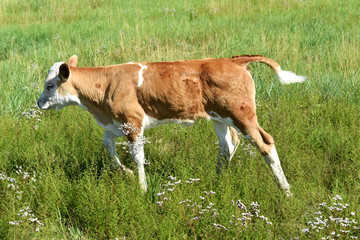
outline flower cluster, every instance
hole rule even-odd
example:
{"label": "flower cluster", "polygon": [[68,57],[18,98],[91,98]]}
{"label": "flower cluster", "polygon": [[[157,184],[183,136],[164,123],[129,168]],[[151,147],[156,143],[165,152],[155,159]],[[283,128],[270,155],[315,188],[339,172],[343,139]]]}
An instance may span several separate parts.
{"label": "flower cluster", "polygon": [[[179,192],[177,191],[180,185],[183,185],[186,189],[186,186],[191,186],[195,184],[201,180],[196,178],[191,178],[185,181],[179,180],[175,177],[169,176],[169,181],[165,184],[161,185],[164,187],[163,191],[156,194],[161,200],[155,203],[165,210],[179,212],[192,230],[196,239],[195,224],[201,219],[207,217],[214,218],[218,215],[218,211],[214,206],[215,204],[211,201],[211,197],[216,194],[214,191],[205,191],[199,196],[194,197],[190,199],[183,199],[179,198]],[[170,204],[170,202],[174,203],[176,204]]]}
{"label": "flower cluster", "polygon": [[[34,105],[33,107],[28,110],[30,111],[24,111],[21,115],[27,119],[31,120],[35,120],[35,122],[40,122],[41,120],[42,110],[41,112],[37,105]],[[39,126],[35,124],[33,127],[36,131],[37,130]]]}
{"label": "flower cluster", "polygon": [[250,143],[246,143],[246,145],[243,141],[240,143],[240,147],[241,147],[243,151],[247,152],[251,158],[254,158],[256,153],[256,148]]}
{"label": "flower cluster", "polygon": [[[16,171],[15,169],[16,177],[10,177],[5,174],[7,173],[0,173],[0,183],[4,184],[5,189],[9,189],[4,193],[7,195],[12,195],[14,194],[17,199],[21,200],[24,194],[28,192],[33,193],[37,190],[35,183],[40,179],[37,175],[35,171],[31,172],[26,171],[20,166],[16,166]],[[35,230],[35,233],[39,231],[41,226],[44,226],[34,214],[28,205],[22,209],[20,209],[16,217],[18,219],[13,221],[9,221],[9,224],[15,226],[19,226]]]}
{"label": "flower cluster", "polygon": [[106,46],[104,45],[100,47],[95,51],[100,54],[105,53],[106,49]]}
{"label": "flower cluster", "polygon": [[7,188],[15,192],[15,194],[16,198],[20,200],[22,198],[23,190],[25,190],[21,188],[25,187],[29,187],[32,192],[37,188],[34,184],[36,181],[36,174],[35,170],[32,174],[28,172],[24,171],[23,171],[21,166],[16,166],[17,171],[15,171],[18,176],[17,178],[14,178],[6,176],[6,173],[0,173],[0,181],[5,181],[5,186],[6,184]]}
{"label": "flower cluster", "polygon": [[161,10],[161,12],[165,14],[174,15],[176,13],[176,9],[174,8],[169,8],[166,6],[164,6]]}
{"label": "flower cluster", "polygon": [[124,134],[126,136],[130,134],[131,133],[140,133],[140,130],[137,126],[136,128],[134,123],[124,123],[120,125],[119,130],[121,130]]}
{"label": "flower cluster", "polygon": [[[30,83],[29,86],[26,86],[22,88],[22,89],[27,91],[33,89],[35,89],[39,94],[40,92],[40,88],[38,83]],[[35,70],[36,70],[37,66],[38,65],[34,64],[30,67]]]}
{"label": "flower cluster", "polygon": [[41,229],[39,228],[45,225],[39,221],[38,218],[36,218],[28,206],[23,209],[22,208],[16,216],[22,220],[10,221],[9,223],[10,225],[19,226],[19,225],[28,223],[33,224],[34,228],[35,228],[35,232],[37,232]]}
{"label": "flower cluster", "polygon": [[258,202],[251,202],[250,204],[251,208],[248,212],[246,205],[241,202],[241,200],[237,200],[239,201],[232,201],[232,205],[237,207],[238,211],[240,211],[242,217],[238,217],[234,215],[232,215],[232,220],[230,220],[230,224],[233,225],[237,226],[239,224],[244,227],[247,227],[249,222],[253,222],[256,218],[260,219],[266,223],[272,225],[272,222],[268,221],[268,218],[262,215],[260,215],[260,206]]}
{"label": "flower cluster", "polygon": [[[136,142],[132,143],[129,141],[116,142],[116,145],[121,145],[123,150],[127,153],[129,153],[128,147],[132,144],[135,146],[133,147],[138,147],[151,143],[148,137],[143,136],[139,134],[137,137]],[[132,123],[123,123],[125,124],[121,124],[119,128],[117,128],[123,132],[125,136],[129,135],[131,133],[139,133],[142,131]],[[148,160],[146,159],[145,158],[145,163],[143,163],[147,165],[150,164]]]}
{"label": "flower cluster", "polygon": [[[267,217],[260,215],[260,205],[256,202],[251,202],[249,212],[246,206],[240,200],[236,201],[232,201],[232,205],[236,207],[237,215],[241,215],[239,216],[232,215],[231,218],[229,227],[227,227],[217,221],[219,215],[220,215],[218,210],[215,206],[212,196],[216,195],[216,192],[212,191],[204,191],[199,196],[191,197],[184,199],[178,196],[180,193],[176,191],[181,183],[183,183],[183,188],[190,187],[200,181],[200,179],[191,178],[185,181],[179,180],[175,177],[169,176],[169,180],[167,184],[163,184],[164,190],[156,194],[161,200],[155,203],[167,211],[176,211],[182,214],[183,217],[192,230],[196,239],[195,224],[202,219],[213,222],[210,224],[217,229],[223,231],[238,231],[238,227],[243,228],[247,227],[250,222],[254,223],[256,219],[260,219],[267,224],[272,224]],[[175,202],[177,204],[170,204]]]}
{"label": "flower cluster", "polygon": [[[321,210],[314,213],[313,220],[307,222],[308,228],[302,229],[302,233],[308,236],[315,236],[322,235],[322,239],[336,239],[343,238],[358,239],[360,233],[357,220],[354,218],[356,213],[349,210],[350,204],[343,204],[341,201],[343,200],[341,196],[337,195],[332,198],[332,203],[330,206],[325,202],[319,204]],[[349,213],[351,217],[347,217]]]}

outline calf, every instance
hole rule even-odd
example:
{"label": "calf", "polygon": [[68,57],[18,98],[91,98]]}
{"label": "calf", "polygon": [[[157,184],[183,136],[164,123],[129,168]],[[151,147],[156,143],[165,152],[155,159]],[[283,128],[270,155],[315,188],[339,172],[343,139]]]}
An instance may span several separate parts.
{"label": "calf", "polygon": [[277,74],[281,82],[286,84],[298,82],[302,82],[306,79],[291,72],[281,70],[279,64],[272,60],[259,55],[250,56],[246,55],[231,58],[191,60],[168,62],[140,62],[92,68],[77,67],[77,56],[72,56],[67,63],[63,62],[56,63],[51,67],[44,84],[44,90],[38,101],[38,106],[42,109],[54,109],[58,110],[69,105],[78,105],[89,111],[95,118],[98,124],[106,129],[103,139],[103,143],[115,165],[123,171],[133,172],[123,166],[117,155],[115,141],[117,137],[124,136],[128,139],[130,152],[132,157],[136,164],[141,188],[147,191],[147,183],[144,168],[144,142],[142,138],[144,130],[163,124],[174,123],[191,124],[202,118],[212,119],[219,142],[220,150],[217,169],[220,173],[223,164],[232,158],[239,143],[237,131],[241,132],[252,144],[256,145],[271,168],[281,188],[290,196],[290,187],[284,175],[275,146],[273,138],[259,126],[256,115],[255,92],[254,82],[246,66],[252,62],[262,62],[271,67]]}

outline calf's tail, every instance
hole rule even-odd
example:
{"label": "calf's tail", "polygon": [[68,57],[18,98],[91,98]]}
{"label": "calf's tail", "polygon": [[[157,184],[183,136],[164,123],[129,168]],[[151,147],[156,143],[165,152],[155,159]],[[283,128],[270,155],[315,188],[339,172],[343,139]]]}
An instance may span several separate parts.
{"label": "calf's tail", "polygon": [[242,56],[233,56],[232,59],[237,62],[246,66],[248,64],[252,62],[259,62],[267,64],[269,66],[276,72],[279,79],[282,84],[286,84],[299,83],[306,81],[306,77],[300,75],[296,75],[296,74],[290,71],[286,71],[282,70],[280,66],[277,62],[273,60],[260,55],[244,55]]}

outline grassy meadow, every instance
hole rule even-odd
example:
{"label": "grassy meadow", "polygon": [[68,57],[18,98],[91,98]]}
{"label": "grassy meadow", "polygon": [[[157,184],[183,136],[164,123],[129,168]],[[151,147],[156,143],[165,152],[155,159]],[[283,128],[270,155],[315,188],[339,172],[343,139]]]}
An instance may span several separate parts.
{"label": "grassy meadow", "polygon": [[[56,1],[52,0],[0,0],[0,239],[322,239],[355,239],[360,237],[360,70],[360,2],[356,0],[193,0],[189,1],[105,0]],[[283,69],[307,76],[308,80],[304,84],[282,85],[267,65],[255,63],[249,65],[257,88],[257,112],[260,125],[274,137],[285,174],[292,188],[293,198],[287,198],[277,185],[272,173],[259,152],[243,139],[234,158],[222,175],[215,174],[218,152],[217,139],[211,122],[203,121],[188,128],[178,125],[171,125],[149,130],[144,133],[151,143],[145,146],[146,157],[150,164],[146,166],[149,190],[145,195],[141,193],[136,175],[132,177],[111,170],[111,161],[102,145],[103,129],[98,126],[92,116],[83,109],[71,106],[60,111],[38,111],[34,105],[42,90],[48,70],[55,62],[66,61],[75,53],[79,58],[78,66],[100,66],[135,61],[167,61],[211,57],[228,57],[245,54],[260,54],[278,61]],[[135,165],[123,144],[118,144],[118,151],[121,162],[135,171]]]}

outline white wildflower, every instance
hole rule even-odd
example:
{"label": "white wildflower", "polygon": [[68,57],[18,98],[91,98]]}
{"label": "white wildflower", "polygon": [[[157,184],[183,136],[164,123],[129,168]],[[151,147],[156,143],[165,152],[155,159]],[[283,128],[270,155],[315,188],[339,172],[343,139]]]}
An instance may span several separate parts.
{"label": "white wildflower", "polygon": [[247,211],[247,209],[245,205],[244,205],[239,199],[236,203],[239,209],[246,211]]}
{"label": "white wildflower", "polygon": [[10,221],[9,224],[12,225],[18,225],[23,221],[19,220],[21,221]]}
{"label": "white wildflower", "polygon": [[180,201],[180,204],[185,204],[183,203],[189,202],[190,204],[191,200],[187,199],[183,201]]}
{"label": "white wildflower", "polygon": [[339,201],[343,200],[341,196],[339,195],[335,195],[337,196],[333,197],[333,200],[337,201],[338,199]]}
{"label": "white wildflower", "polygon": [[178,178],[175,177],[172,177],[171,174],[168,178],[172,181],[174,181]]}
{"label": "white wildflower", "polygon": [[208,192],[206,191],[205,191],[203,192],[207,195],[212,195],[217,193],[213,191]]}
{"label": "white wildflower", "polygon": [[213,223],[212,225],[216,227],[218,230],[222,229],[226,231],[229,231],[229,229],[228,229],[224,226],[220,224]]}
{"label": "white wildflower", "polygon": [[196,221],[201,218],[197,216],[191,219],[192,221]]}
{"label": "white wildflower", "polygon": [[251,202],[251,204],[250,205],[254,208],[258,208],[261,206],[256,202]]}
{"label": "white wildflower", "polygon": [[313,213],[317,216],[320,216],[322,214],[321,211],[320,211]]}
{"label": "white wildflower", "polygon": [[168,186],[174,186],[174,183],[172,183],[169,181],[167,185]]}
{"label": "white wildflower", "polygon": [[201,180],[200,179],[196,179],[190,178],[189,180],[193,182],[197,182]]}

